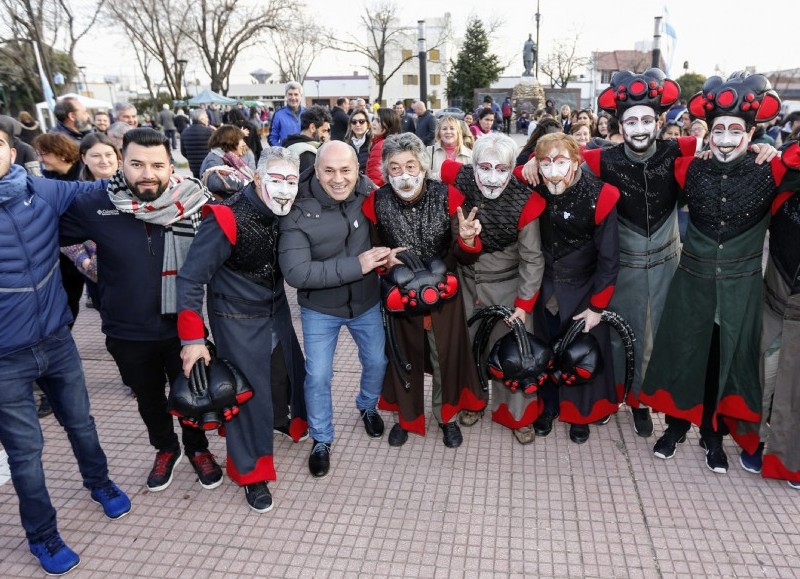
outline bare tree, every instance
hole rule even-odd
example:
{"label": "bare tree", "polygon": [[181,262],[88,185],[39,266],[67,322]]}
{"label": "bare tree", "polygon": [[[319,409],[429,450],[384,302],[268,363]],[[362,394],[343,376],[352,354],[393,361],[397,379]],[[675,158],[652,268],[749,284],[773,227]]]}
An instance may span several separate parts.
{"label": "bare tree", "polygon": [[559,39],[555,41],[553,48],[544,61],[540,61],[540,69],[550,80],[552,88],[566,88],[567,84],[573,77],[575,71],[588,65],[591,60],[589,57],[577,56],[577,37],[569,39]]}
{"label": "bare tree", "polygon": [[288,25],[288,18],[294,14],[293,10],[297,5],[290,0],[196,0],[186,4],[191,7],[191,15],[185,22],[184,30],[190,40],[198,49],[205,69],[211,78],[211,90],[227,94],[231,69],[242,51],[256,45],[266,31],[278,29]]}
{"label": "bare tree", "polygon": [[186,58],[191,55],[192,47],[183,24],[191,17],[192,5],[181,0],[108,0],[105,20],[107,24],[120,28],[126,35],[135,51],[137,63],[143,74],[149,93],[154,96],[150,67],[153,62],[157,63],[163,75],[163,82],[172,98],[180,98],[183,84],[182,70],[177,61]]}
{"label": "bare tree", "polygon": [[[377,100],[381,102],[385,85],[406,63],[418,57],[414,44],[408,45],[408,37],[416,34],[416,28],[400,26],[398,6],[389,0],[381,0],[361,11],[360,21],[367,34],[367,42],[351,34],[342,39],[332,41],[328,46],[335,50],[357,54],[366,58],[368,71],[375,80],[378,90]],[[428,43],[427,50],[435,49],[441,46],[449,34],[450,30],[444,30],[438,38]],[[400,58],[395,61],[390,57],[392,52],[400,53]]]}
{"label": "bare tree", "polygon": [[280,81],[284,83],[293,80],[303,83],[314,61],[325,46],[324,39],[330,35],[325,29],[317,24],[306,13],[299,13],[288,25],[271,31],[268,45],[272,61],[277,65],[279,71]]}

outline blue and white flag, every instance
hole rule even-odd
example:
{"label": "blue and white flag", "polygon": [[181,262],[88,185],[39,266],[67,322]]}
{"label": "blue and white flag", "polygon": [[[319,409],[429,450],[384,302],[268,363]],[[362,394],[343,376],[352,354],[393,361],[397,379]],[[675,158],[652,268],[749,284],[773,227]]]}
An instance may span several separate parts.
{"label": "blue and white flag", "polygon": [[662,28],[661,32],[662,42],[662,48],[661,50],[665,65],[665,72],[669,78],[674,58],[675,50],[677,43],[677,36],[674,28],[670,20],[668,10],[665,5],[663,9]]}
{"label": "blue and white flag", "polygon": [[34,52],[45,102],[46,102],[51,112],[54,110],[55,104],[55,97],[47,77],[44,72],[41,62],[37,44],[34,41],[33,46]]}

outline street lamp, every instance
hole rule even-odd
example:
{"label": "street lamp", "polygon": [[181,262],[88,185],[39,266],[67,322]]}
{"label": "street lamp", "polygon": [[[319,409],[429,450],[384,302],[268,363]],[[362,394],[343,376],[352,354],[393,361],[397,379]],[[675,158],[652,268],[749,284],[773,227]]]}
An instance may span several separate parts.
{"label": "street lamp", "polygon": [[177,61],[179,78],[177,79],[179,80],[177,88],[178,94],[178,100],[182,100],[182,96],[183,92],[182,89],[185,84],[184,79],[185,72],[188,61],[185,59],[178,59]]}

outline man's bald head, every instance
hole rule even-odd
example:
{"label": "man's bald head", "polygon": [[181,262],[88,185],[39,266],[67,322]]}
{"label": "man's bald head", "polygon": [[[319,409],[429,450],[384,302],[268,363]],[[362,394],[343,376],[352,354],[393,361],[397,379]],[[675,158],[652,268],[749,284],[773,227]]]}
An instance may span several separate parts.
{"label": "man's bald head", "polygon": [[347,143],[340,141],[330,141],[325,143],[318,149],[315,161],[315,174],[325,192],[333,199],[337,201],[343,201],[351,195],[359,178],[358,167],[358,159],[354,149]]}

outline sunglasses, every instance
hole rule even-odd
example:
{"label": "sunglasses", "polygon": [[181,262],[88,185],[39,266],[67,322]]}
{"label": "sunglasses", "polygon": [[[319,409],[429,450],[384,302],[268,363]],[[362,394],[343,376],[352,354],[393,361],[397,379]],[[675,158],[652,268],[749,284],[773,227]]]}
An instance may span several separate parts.
{"label": "sunglasses", "polygon": [[351,126],[352,125],[359,124],[364,124],[368,122],[366,119],[354,119],[350,121]]}

